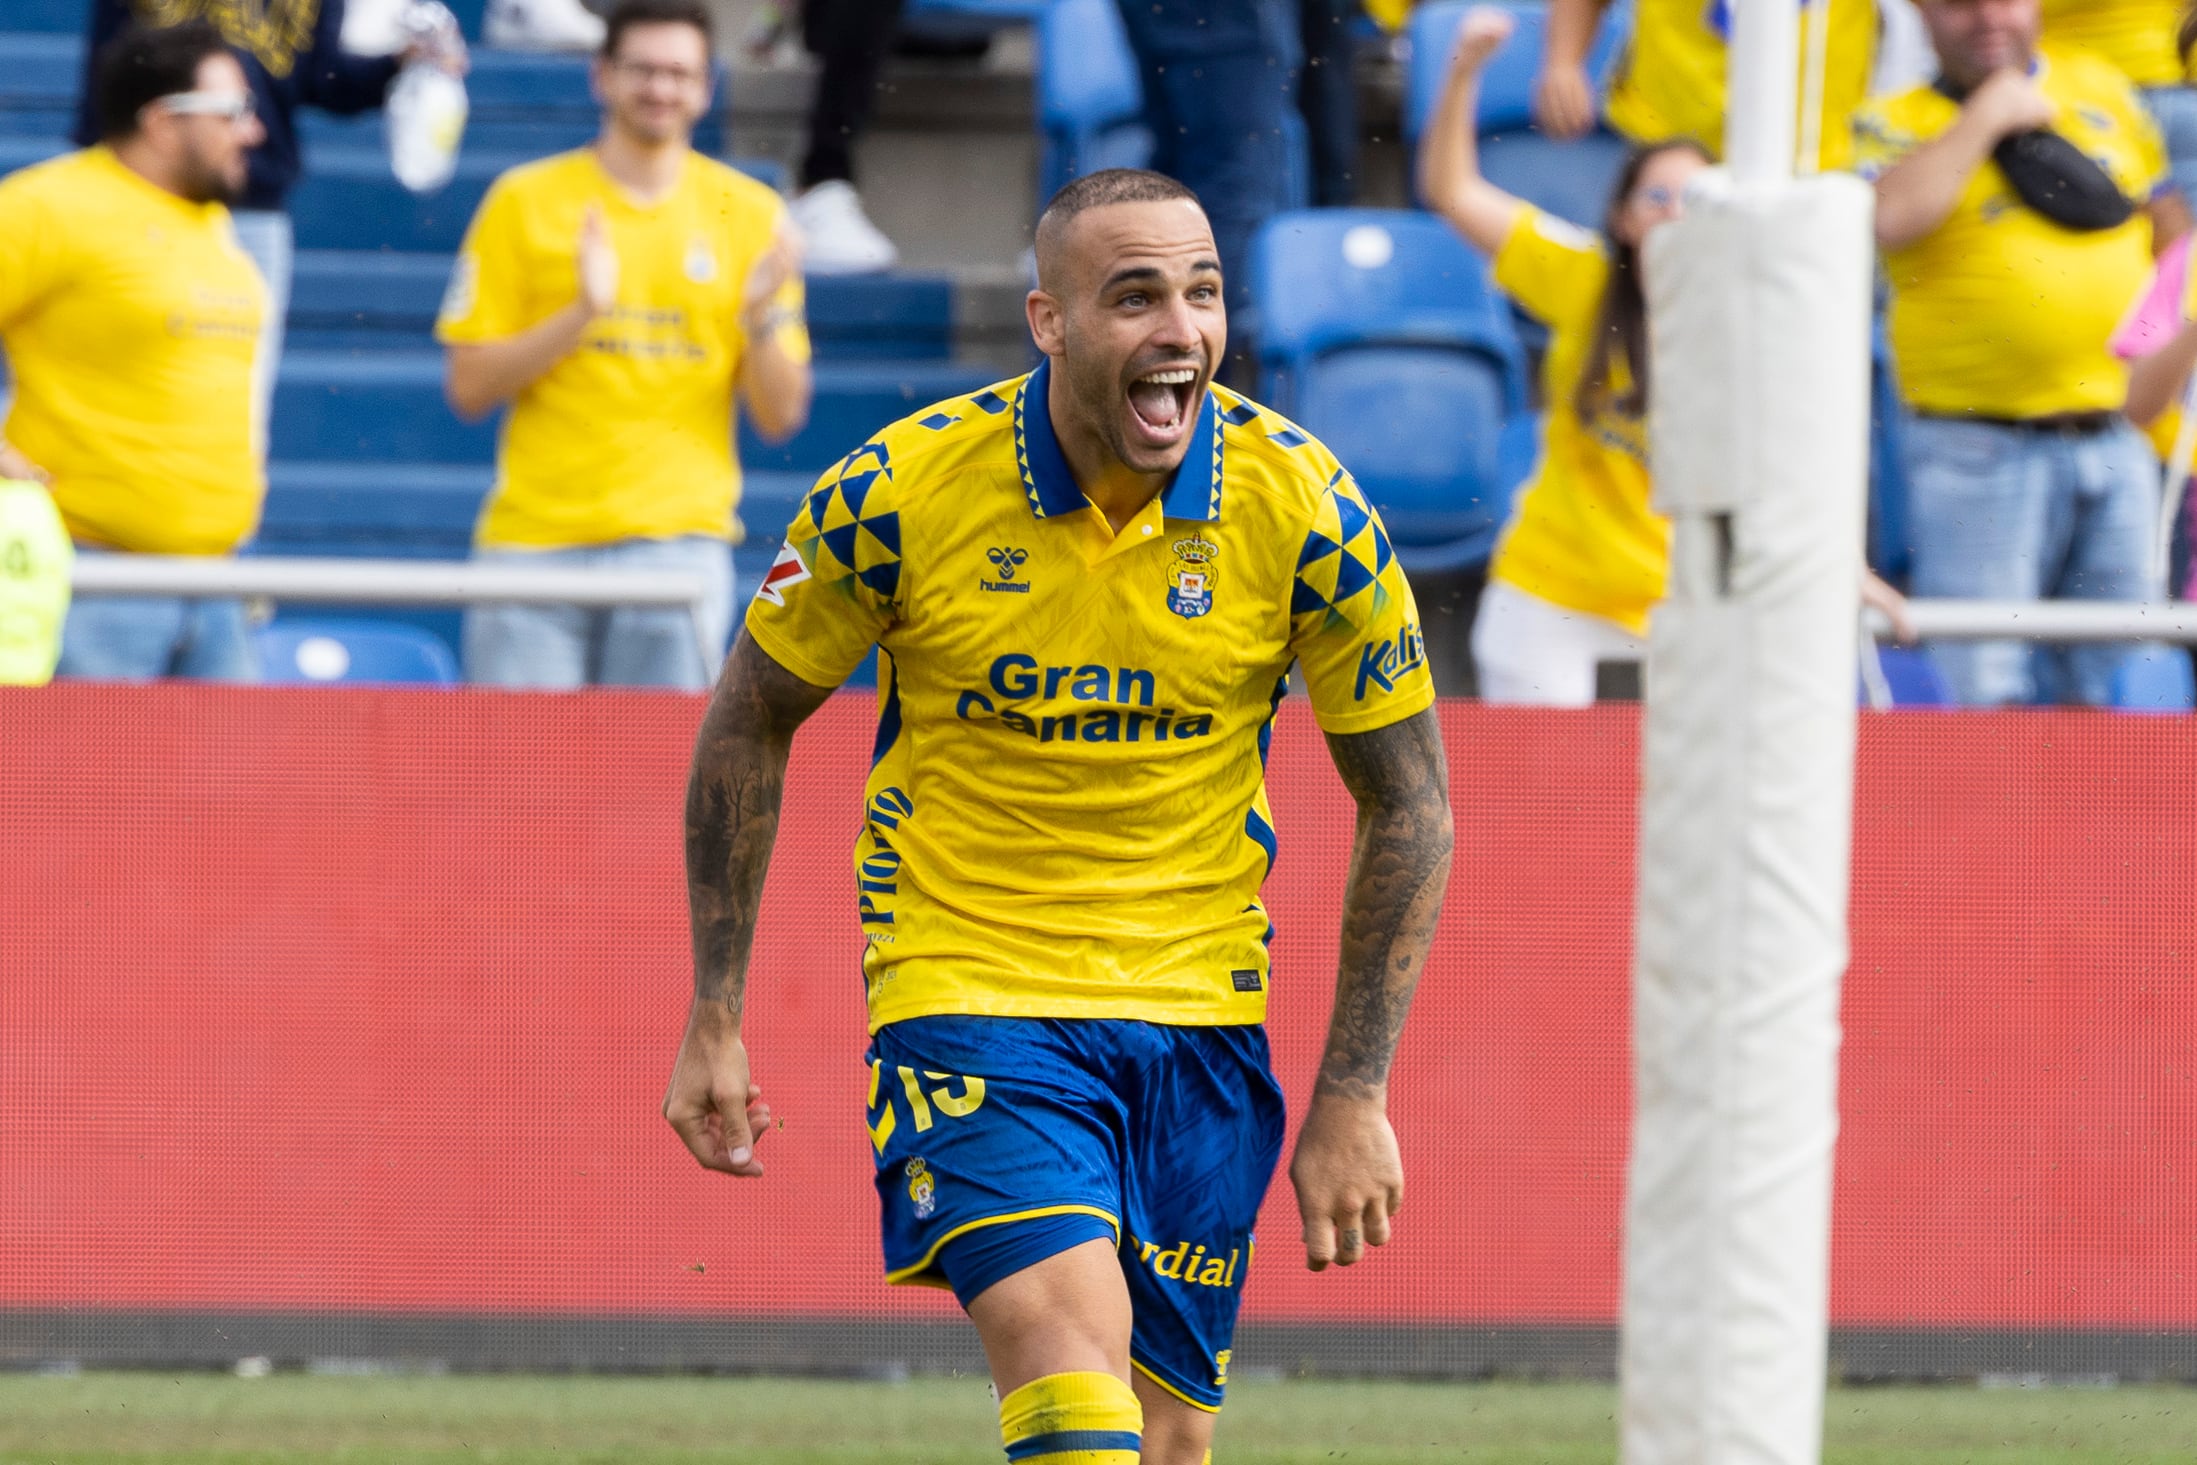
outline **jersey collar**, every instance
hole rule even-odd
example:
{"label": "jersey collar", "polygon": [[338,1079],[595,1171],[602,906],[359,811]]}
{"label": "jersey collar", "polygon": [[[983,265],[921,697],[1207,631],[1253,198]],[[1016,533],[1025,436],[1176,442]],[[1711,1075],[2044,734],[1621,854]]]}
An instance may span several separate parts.
{"label": "jersey collar", "polygon": [[[1049,360],[1026,377],[1014,400],[1013,425],[1018,466],[1031,509],[1038,518],[1074,513],[1091,505],[1076,482],[1055,434],[1047,407],[1050,372]],[[1204,393],[1198,421],[1181,464],[1162,492],[1162,509],[1166,518],[1211,522],[1219,519],[1224,445],[1220,410],[1210,385]]]}

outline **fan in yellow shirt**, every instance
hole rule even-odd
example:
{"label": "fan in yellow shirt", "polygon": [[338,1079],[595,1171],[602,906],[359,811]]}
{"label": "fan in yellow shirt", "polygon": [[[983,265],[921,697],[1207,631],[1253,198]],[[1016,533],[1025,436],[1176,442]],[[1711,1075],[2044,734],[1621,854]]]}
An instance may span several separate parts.
{"label": "fan in yellow shirt", "polygon": [[[2130,374],[2110,348],[2119,321],[2146,284],[2165,163],[2158,137],[2128,78],[2084,51],[2040,52],[2037,0],[1925,0],[1919,9],[1940,64],[1941,84],[1877,100],[1856,117],[1863,171],[1877,180],[1876,240],[1892,294],[1889,331],[1903,396],[1914,414],[1902,442],[1908,482],[1912,588],[1931,597],[2015,601],[2055,598],[2138,601],[2155,594],[2150,567],[2158,469],[2126,416]],[[1934,644],[1931,655],[1962,704],[2003,706],[2063,695],[2091,706],[2109,703],[2127,644],[2042,648],[2006,641]]]}
{"label": "fan in yellow shirt", "polygon": [[[1507,11],[1478,6],[1463,18],[1447,82],[1422,142],[1420,188],[1429,205],[1493,260],[1496,283],[1552,333],[1542,372],[1546,408],[1542,450],[1495,552],[1472,634],[1475,665],[1482,699],[1515,704],[1578,706],[1594,701],[1598,663],[1639,659],[1651,609],[1664,595],[1669,556],[1668,522],[1651,508],[1645,422],[1650,384],[1634,364],[1646,361],[1646,310],[1640,274],[1640,249],[1649,232],[1682,214],[1684,188],[1710,161],[1699,142],[1678,140],[1633,149],[1616,180],[1599,238],[1501,191],[1479,172],[1471,126],[1481,73],[1515,26]],[[1905,638],[1905,603],[1888,585],[1868,575],[1861,594],[1888,614]]]}
{"label": "fan in yellow shirt", "polygon": [[[31,465],[45,475],[69,535],[89,551],[206,555],[229,554],[254,531],[265,491],[252,425],[252,371],[265,309],[265,291],[256,269],[234,240],[224,202],[245,184],[245,152],[260,136],[243,72],[212,29],[202,23],[124,34],[100,53],[95,84],[106,143],[15,173],[0,188],[0,334],[17,392],[3,429],[18,475]],[[68,615],[60,661],[62,675],[136,678],[176,674],[226,680],[252,680],[256,667],[236,603],[135,597],[79,600]]]}
{"label": "fan in yellow shirt", "polygon": [[1668,559],[1668,524],[1650,508],[1644,420],[1647,385],[1630,366],[1644,357],[1645,309],[1638,272],[1639,244],[1654,227],[1679,215],[1683,186],[1709,162],[1699,143],[1675,142],[1634,151],[1619,174],[1605,221],[1606,241],[1544,213],[1494,186],[1480,174],[1470,126],[1481,71],[1513,30],[1507,12],[1477,7],[1463,21],[1449,76],[1421,147],[1421,190],[1431,206],[1494,261],[1497,283],[1552,330],[1543,370],[1547,410],[1542,451],[1495,553],[1472,636],[1482,698],[1511,703],[1581,706],[1594,700],[1597,662],[1638,657],[1650,609],[1664,593]]}
{"label": "fan in yellow shirt", "polygon": [[2173,182],[2186,207],[2197,195],[2197,89],[2192,89],[2188,58],[2191,41],[2197,38],[2197,15],[2178,0],[2042,0],[2043,42],[2056,51],[2085,51],[2111,63],[2141,90],[2143,100],[2161,133]]}
{"label": "fan in yellow shirt", "polygon": [[785,437],[805,421],[811,386],[796,242],[772,191],[690,148],[691,129],[710,99],[708,14],[689,0],[627,0],[610,19],[594,78],[606,118],[597,144],[514,169],[495,182],[468,231],[437,328],[449,351],[448,396],[461,415],[477,416],[507,403],[495,486],[476,533],[480,555],[694,572],[708,588],[709,656],[697,655],[694,627],[682,612],[511,605],[468,614],[464,654],[470,679],[508,686],[707,685],[729,627],[739,474],[733,451],[736,392],[765,437]]}
{"label": "fan in yellow shirt", "polygon": [[[1716,153],[1723,147],[1731,0],[1635,0],[1630,39],[1604,108],[1610,127],[1637,145],[1691,138]],[[1850,118],[1867,94],[1876,51],[1877,18],[1874,0],[1803,0],[1800,97],[1807,96],[1806,60],[1812,27],[1823,26],[1824,73],[1817,127],[1819,167],[1846,168],[1851,157]],[[1585,63],[1609,0],[1552,0],[1543,66],[1535,88],[1535,118],[1546,133],[1566,139],[1584,135],[1596,122],[1594,91]],[[1804,116],[1796,135],[1804,143],[1810,131]]]}

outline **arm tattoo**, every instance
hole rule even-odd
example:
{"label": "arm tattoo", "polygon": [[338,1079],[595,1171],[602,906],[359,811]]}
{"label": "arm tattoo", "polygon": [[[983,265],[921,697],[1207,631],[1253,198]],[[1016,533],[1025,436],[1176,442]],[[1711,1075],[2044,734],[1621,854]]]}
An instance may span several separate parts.
{"label": "arm tattoo", "polygon": [[1430,708],[1403,722],[1365,734],[1332,735],[1327,739],[1338,773],[1359,807],[1342,923],[1341,956],[1333,1014],[1315,1091],[1365,1097],[1381,1093],[1418,977],[1429,950],[1449,874],[1452,840],[1446,765],[1436,713]]}
{"label": "arm tattoo", "polygon": [[728,659],[697,736],[685,806],[685,848],[695,971],[695,1001],[723,1003],[737,1022],[742,1010],[745,977],[764,881],[777,830],[787,760],[794,731],[829,695],[829,690],[809,685],[777,664],[743,633]]}

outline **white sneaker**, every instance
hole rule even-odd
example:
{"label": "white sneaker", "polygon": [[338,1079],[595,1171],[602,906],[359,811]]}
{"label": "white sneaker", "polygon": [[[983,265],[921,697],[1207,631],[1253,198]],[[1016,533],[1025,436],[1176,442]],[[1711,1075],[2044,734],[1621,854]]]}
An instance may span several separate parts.
{"label": "white sneaker", "polygon": [[499,49],[532,52],[593,52],[599,49],[606,33],[605,21],[577,0],[490,0],[483,28],[484,44]]}
{"label": "white sneaker", "polygon": [[898,264],[898,248],[869,220],[852,185],[844,180],[830,180],[811,187],[793,200],[788,211],[804,237],[803,266],[807,273],[819,275],[851,275],[886,271]]}

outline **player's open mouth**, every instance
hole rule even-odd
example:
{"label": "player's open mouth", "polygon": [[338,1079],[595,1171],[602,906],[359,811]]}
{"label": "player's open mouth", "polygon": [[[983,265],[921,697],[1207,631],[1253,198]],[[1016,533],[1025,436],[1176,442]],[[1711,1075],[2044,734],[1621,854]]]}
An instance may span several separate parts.
{"label": "player's open mouth", "polygon": [[1199,389],[1199,371],[1193,366],[1174,366],[1148,372],[1132,380],[1128,388],[1127,397],[1132,423],[1149,446],[1170,447],[1186,435],[1193,402]]}

